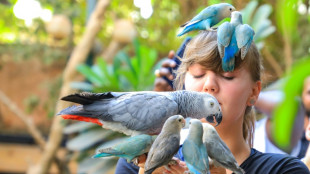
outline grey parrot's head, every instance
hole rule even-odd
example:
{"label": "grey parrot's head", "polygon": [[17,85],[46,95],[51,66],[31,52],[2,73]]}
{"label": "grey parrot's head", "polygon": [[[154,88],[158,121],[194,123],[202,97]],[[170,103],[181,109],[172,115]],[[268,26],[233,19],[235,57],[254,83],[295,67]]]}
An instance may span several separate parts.
{"label": "grey parrot's head", "polygon": [[221,19],[222,19],[226,18],[231,17],[232,12],[234,12],[236,10],[235,7],[228,3],[219,3],[221,4],[217,4],[219,11],[220,16],[221,14]]}
{"label": "grey parrot's head", "polygon": [[215,97],[209,94],[205,93],[204,92],[203,103],[204,113],[207,113],[206,117],[205,117],[208,122],[213,123],[217,122],[216,126],[220,124],[222,120],[222,115],[221,108],[219,103]]}

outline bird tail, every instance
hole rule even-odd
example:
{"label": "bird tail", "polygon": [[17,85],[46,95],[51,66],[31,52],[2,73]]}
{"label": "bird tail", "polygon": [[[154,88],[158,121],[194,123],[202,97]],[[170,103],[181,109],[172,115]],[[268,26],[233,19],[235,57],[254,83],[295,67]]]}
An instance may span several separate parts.
{"label": "bird tail", "polygon": [[95,154],[97,155],[92,156],[92,158],[95,158],[108,157],[113,155],[106,153],[98,153],[100,154]]}
{"label": "bird tail", "polygon": [[57,115],[61,115],[62,118],[66,119],[77,120],[87,122],[91,122],[97,124],[101,126],[103,125],[97,117],[92,113],[85,110],[84,111],[83,105],[75,105],[64,109],[60,111]]}
{"label": "bird tail", "polygon": [[187,22],[187,23],[182,25],[181,27],[184,27],[182,31],[177,35],[179,37],[187,33],[188,32],[189,32],[193,30],[200,29],[202,24],[201,21],[196,21],[192,22]]}
{"label": "bird tail", "polygon": [[234,56],[228,60],[227,61],[226,54],[222,60],[222,69],[226,72],[230,71],[231,73],[234,69],[235,63],[235,58]]}
{"label": "bird tail", "polygon": [[85,105],[91,104],[98,100],[102,99],[113,98],[114,96],[111,92],[101,93],[81,92],[83,93],[78,93],[69,95],[61,98],[61,100],[72,102],[80,104]]}
{"label": "bird tail", "polygon": [[236,174],[244,174],[245,172],[242,168],[238,166],[237,170],[238,169],[239,170],[232,171]]}
{"label": "bird tail", "polygon": [[177,33],[177,37],[179,37],[183,35],[192,30],[193,29],[189,26],[187,26],[184,28],[183,29],[178,35]]}

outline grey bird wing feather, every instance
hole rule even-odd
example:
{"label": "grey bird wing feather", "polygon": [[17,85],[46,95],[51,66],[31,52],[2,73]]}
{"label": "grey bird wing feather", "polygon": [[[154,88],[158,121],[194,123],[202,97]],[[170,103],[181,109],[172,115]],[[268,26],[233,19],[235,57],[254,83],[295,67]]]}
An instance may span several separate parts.
{"label": "grey bird wing feather", "polygon": [[235,31],[236,35],[237,43],[239,49],[241,49],[241,58],[244,59],[244,56],[245,58],[247,52],[251,45],[251,43],[253,39],[255,33],[253,29],[248,25],[246,24],[242,24],[244,25],[239,25],[237,26]]}
{"label": "grey bird wing feather", "polygon": [[[148,92],[150,93],[141,93],[137,92],[127,93],[120,93],[114,92],[112,93],[99,93],[101,94],[87,93],[76,94],[73,96],[63,98],[63,100],[84,104],[85,105],[75,106],[73,107],[80,107],[77,112],[76,115],[86,116],[94,118],[98,118],[104,121],[118,122],[125,126],[129,129],[139,131],[143,131],[147,130],[154,131],[158,134],[161,128],[160,127],[169,116],[174,115],[178,113],[178,104],[166,95],[158,95],[158,93]],[[64,115],[71,110],[70,108],[59,113],[59,115]]]}
{"label": "grey bird wing feather", "polygon": [[149,153],[147,159],[145,166],[145,172],[150,171],[152,171],[159,167],[169,163],[168,162],[172,159],[172,158],[174,154],[176,154],[179,148],[180,135],[174,135],[167,137],[164,141],[159,136],[156,138],[160,138],[156,141],[155,139],[155,141],[151,148]]}
{"label": "grey bird wing feather", "polygon": [[[184,27],[188,25],[191,25],[198,22],[202,20],[204,20],[211,17],[215,16],[217,13],[215,8],[211,6],[209,7],[208,7],[203,10],[193,18],[189,21],[188,21],[180,26],[180,27]],[[209,10],[210,10],[209,13],[204,13]]]}
{"label": "grey bird wing feather", "polygon": [[219,26],[217,32],[218,48],[221,58],[225,57],[224,56],[225,47],[226,47],[230,44],[231,38],[232,35],[234,30],[233,31],[233,27],[230,22],[225,22]]}
{"label": "grey bird wing feather", "polygon": [[207,138],[208,139],[203,141],[205,141],[204,144],[206,144],[207,150],[209,157],[217,163],[224,167],[240,174],[244,173],[243,169],[240,168],[235,159],[235,158],[228,147],[220,138],[217,134],[213,133],[213,135]]}

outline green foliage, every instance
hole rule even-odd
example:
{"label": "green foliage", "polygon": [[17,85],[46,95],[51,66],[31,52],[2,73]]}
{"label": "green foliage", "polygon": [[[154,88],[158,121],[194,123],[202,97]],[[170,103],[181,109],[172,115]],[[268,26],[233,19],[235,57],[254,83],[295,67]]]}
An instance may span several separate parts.
{"label": "green foliage", "polygon": [[268,19],[272,11],[272,6],[268,4],[265,4],[258,7],[258,2],[254,0],[249,2],[245,8],[241,10],[243,21],[245,24],[249,24],[254,30],[255,31],[254,40],[258,48],[261,49],[263,46],[264,39],[276,31],[275,27],[272,24],[270,20]]}
{"label": "green foliage", "polygon": [[106,64],[102,57],[97,59],[97,64],[90,66],[84,64],[78,66],[78,71],[82,73],[85,77],[91,84],[91,87],[89,84],[81,82],[72,84],[73,87],[78,89],[85,90],[90,90],[95,92],[114,91],[133,91],[150,90],[152,89],[155,77],[154,74],[154,69],[157,58],[157,53],[155,50],[139,44],[138,40],[134,40],[133,47],[135,51],[135,55],[131,57],[127,54],[125,50],[120,51],[115,57],[113,64],[111,65]]}
{"label": "green foliage", "polygon": [[284,91],[285,97],[280,105],[276,109],[274,113],[274,119],[272,120],[273,136],[276,144],[285,149],[289,148],[291,137],[292,139],[292,131],[295,118],[299,104],[298,100],[296,98],[301,96],[304,82],[304,79],[310,75],[310,56],[304,58],[296,64],[293,68],[291,73],[287,77],[286,82],[284,86]]}
{"label": "green foliage", "polygon": [[24,103],[26,107],[26,113],[31,114],[33,111],[38,105],[40,101],[39,97],[36,95],[33,94],[29,96],[24,100]]}

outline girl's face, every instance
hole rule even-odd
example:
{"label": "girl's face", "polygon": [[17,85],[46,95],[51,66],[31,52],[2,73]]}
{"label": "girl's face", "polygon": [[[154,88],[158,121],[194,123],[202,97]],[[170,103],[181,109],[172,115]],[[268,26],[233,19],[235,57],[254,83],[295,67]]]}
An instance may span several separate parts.
{"label": "girl's face", "polygon": [[223,116],[223,120],[221,124],[225,125],[228,124],[233,124],[239,120],[243,120],[244,113],[247,106],[255,105],[253,104],[257,99],[261,86],[261,81],[253,82],[249,71],[243,68],[235,70],[232,72],[226,72],[222,74],[217,74],[210,70],[205,69],[202,65],[198,64],[194,64],[189,67],[185,77],[185,89],[193,91],[206,92],[212,95],[217,99],[221,106]]}

